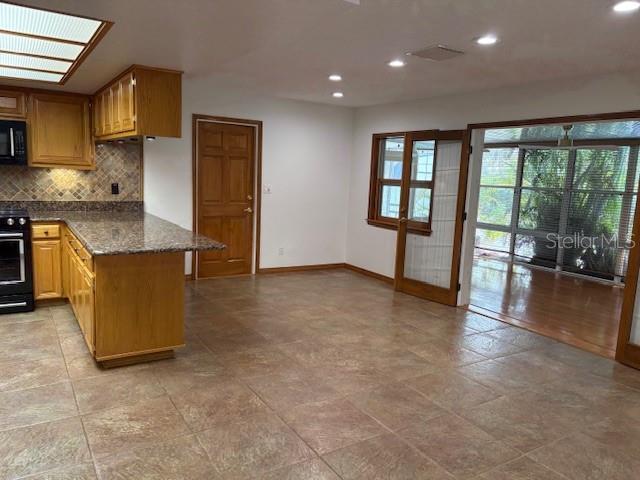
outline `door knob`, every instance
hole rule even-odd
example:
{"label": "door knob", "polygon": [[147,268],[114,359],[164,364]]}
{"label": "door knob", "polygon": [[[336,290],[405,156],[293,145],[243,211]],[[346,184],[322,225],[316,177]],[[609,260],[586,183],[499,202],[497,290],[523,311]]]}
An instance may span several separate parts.
{"label": "door knob", "polygon": [[244,212],[248,213],[252,213],[253,211],[251,207],[248,207],[244,209]]}

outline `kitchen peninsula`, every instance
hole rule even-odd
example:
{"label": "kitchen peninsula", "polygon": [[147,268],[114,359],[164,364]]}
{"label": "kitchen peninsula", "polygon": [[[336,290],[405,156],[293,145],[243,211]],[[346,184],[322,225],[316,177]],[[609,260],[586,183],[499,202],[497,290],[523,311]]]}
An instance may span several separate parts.
{"label": "kitchen peninsula", "polygon": [[[189,231],[143,211],[141,204],[135,203],[128,211],[98,210],[54,210],[25,202],[31,220],[34,262],[34,279],[36,299],[57,298],[68,298],[72,306],[88,347],[97,362],[103,366],[110,367],[173,356],[174,349],[184,345],[184,271],[185,251],[223,249],[224,245]],[[60,271],[56,272],[56,265],[61,265]]]}

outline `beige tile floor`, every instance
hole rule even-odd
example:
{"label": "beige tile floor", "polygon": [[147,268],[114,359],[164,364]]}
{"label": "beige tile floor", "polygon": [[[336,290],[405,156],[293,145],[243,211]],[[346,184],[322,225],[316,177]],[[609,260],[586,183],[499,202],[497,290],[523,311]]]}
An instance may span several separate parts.
{"label": "beige tile floor", "polygon": [[97,369],[89,355],[68,306],[43,307],[32,314],[0,316],[0,479],[289,479],[403,479],[570,480],[640,478],[640,372],[490,319],[392,292],[389,286],[348,271],[333,271],[213,280],[187,284],[187,346],[172,360],[108,371]]}

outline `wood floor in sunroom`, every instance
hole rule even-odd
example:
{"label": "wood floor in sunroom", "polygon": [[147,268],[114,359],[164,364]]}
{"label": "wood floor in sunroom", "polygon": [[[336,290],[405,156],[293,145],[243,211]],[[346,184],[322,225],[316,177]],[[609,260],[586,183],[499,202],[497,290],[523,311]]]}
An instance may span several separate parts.
{"label": "wood floor in sunroom", "polygon": [[484,313],[597,354],[613,358],[614,355],[623,296],[623,288],[591,280],[574,277],[495,259],[475,258],[473,268],[471,294],[471,310]]}

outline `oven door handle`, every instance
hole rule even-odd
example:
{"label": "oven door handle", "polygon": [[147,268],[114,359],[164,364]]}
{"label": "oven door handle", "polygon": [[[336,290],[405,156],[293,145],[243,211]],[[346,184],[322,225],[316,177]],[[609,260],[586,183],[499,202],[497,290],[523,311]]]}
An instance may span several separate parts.
{"label": "oven door handle", "polygon": [[22,239],[23,237],[23,233],[0,233],[0,238],[7,238]]}
{"label": "oven door handle", "polygon": [[14,135],[14,133],[13,128],[10,128],[10,151],[11,157],[14,157],[15,155]]}
{"label": "oven door handle", "polygon": [[16,303],[12,303],[0,304],[0,309],[6,308],[23,307],[27,306],[27,302],[14,302]]}

